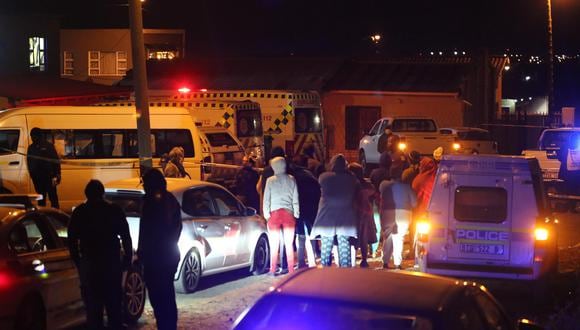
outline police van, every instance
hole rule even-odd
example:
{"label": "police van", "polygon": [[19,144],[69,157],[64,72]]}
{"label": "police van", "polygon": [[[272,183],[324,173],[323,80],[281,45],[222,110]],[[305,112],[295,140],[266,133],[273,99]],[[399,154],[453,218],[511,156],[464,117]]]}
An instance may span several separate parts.
{"label": "police van", "polygon": [[541,280],[557,272],[558,263],[557,242],[557,221],[552,216],[548,206],[542,180],[542,174],[536,159],[517,156],[480,155],[445,155],[439,165],[427,213],[419,217],[417,224],[417,256],[420,269],[428,273],[458,277],[515,279],[520,280]]}
{"label": "police van", "polygon": [[[105,183],[110,181],[139,176],[138,138],[136,124],[136,111],[134,106],[120,105],[116,106],[39,106],[18,108],[0,111],[0,166],[1,192],[22,194],[35,193],[26,164],[26,153],[31,142],[30,130],[35,127],[41,128],[44,138],[54,145],[61,162],[61,183],[57,189],[62,210],[69,210],[84,200],[84,187],[90,179],[98,179]],[[227,130],[204,132],[196,126],[195,121],[188,109],[176,107],[161,107],[151,106],[150,110],[151,144],[154,167],[160,167],[160,157],[176,146],[184,149],[184,166],[191,179],[219,181],[218,171],[201,170],[204,160],[212,162],[221,158],[231,160],[231,164],[241,165],[241,158],[236,155],[242,147],[238,140],[230,136]],[[217,150],[209,146],[211,138],[206,137],[208,133],[219,134],[222,141],[227,134],[236,145]],[[220,154],[210,158],[212,152],[219,152]]]}

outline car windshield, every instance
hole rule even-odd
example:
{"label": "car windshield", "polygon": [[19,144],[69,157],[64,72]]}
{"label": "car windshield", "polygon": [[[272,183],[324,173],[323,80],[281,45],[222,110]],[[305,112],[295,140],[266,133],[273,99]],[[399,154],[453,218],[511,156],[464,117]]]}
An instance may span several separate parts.
{"label": "car windshield", "polygon": [[104,198],[121,207],[125,213],[126,217],[140,217],[142,204],[142,195],[128,194],[106,193]]}
{"label": "car windshield", "polygon": [[539,146],[540,150],[551,149],[558,149],[561,147],[566,146],[570,142],[570,138],[572,135],[577,136],[580,132],[576,131],[545,131],[541,137],[540,144]]}
{"label": "car windshield", "polygon": [[295,116],[295,129],[296,133],[320,133],[322,130],[322,125],[321,121],[320,108],[297,108],[294,110]]}
{"label": "car windshield", "polygon": [[390,312],[384,308],[354,304],[347,302],[340,302],[322,299],[288,296],[266,296],[257,303],[243,319],[235,329],[304,329],[309,330],[330,329],[369,329],[412,330],[418,329],[425,330],[433,328],[432,323],[429,319],[414,315],[402,315]]}
{"label": "car windshield", "polygon": [[436,126],[433,120],[429,119],[395,119],[392,124],[392,130],[395,132],[437,132]]}

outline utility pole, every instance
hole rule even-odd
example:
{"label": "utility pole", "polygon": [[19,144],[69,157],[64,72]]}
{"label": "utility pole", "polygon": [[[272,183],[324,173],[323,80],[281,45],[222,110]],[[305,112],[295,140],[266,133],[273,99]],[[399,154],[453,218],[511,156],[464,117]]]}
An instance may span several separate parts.
{"label": "utility pole", "polygon": [[150,121],[148,101],[148,91],[144,44],[141,0],[129,0],[129,9],[131,37],[133,72],[136,111],[139,163],[140,176],[143,176],[147,170],[153,168],[150,135]]}
{"label": "utility pole", "polygon": [[560,123],[560,119],[555,108],[554,91],[554,51],[553,44],[552,21],[552,11],[551,0],[547,0],[547,8],[548,14],[547,21],[548,53],[547,63],[548,65],[547,79],[548,95],[548,118],[550,126],[559,125]]}

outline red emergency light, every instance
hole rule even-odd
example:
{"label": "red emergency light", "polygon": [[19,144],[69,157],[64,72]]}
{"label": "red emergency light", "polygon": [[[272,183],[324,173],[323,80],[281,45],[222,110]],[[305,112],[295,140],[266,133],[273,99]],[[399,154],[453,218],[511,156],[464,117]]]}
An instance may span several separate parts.
{"label": "red emergency light", "polygon": [[191,91],[190,88],[186,87],[182,87],[178,89],[178,92],[183,94],[188,93]]}

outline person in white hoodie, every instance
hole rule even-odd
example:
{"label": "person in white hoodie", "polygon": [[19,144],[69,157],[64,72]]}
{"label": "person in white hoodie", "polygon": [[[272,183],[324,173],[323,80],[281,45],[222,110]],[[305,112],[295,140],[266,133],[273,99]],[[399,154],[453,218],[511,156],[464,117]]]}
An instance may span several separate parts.
{"label": "person in white hoodie", "polygon": [[[288,269],[291,274],[294,270],[294,257],[293,242],[295,231],[296,219],[300,217],[299,210],[299,203],[297,186],[294,178],[290,175],[286,173],[286,160],[282,157],[276,157],[270,160],[270,164],[275,174],[267,179],[264,191],[263,206],[263,212],[268,226],[271,256],[270,269],[271,274],[275,274],[279,256],[280,238],[284,242],[285,249],[288,263]],[[280,230],[284,234],[280,237]]]}

